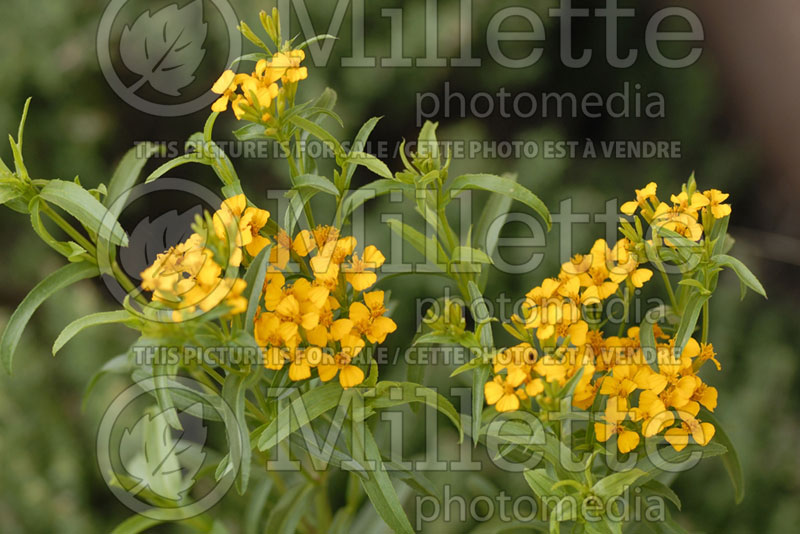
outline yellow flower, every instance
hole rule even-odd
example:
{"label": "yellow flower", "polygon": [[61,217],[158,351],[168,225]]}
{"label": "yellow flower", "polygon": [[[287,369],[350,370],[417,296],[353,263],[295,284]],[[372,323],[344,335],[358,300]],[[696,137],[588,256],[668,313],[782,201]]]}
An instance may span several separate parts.
{"label": "yellow flower", "polygon": [[345,389],[357,386],[363,382],[365,378],[364,372],[358,367],[352,364],[352,360],[360,353],[365,344],[361,337],[348,334],[341,339],[341,351],[334,356],[323,352],[322,361],[317,368],[320,379],[324,382],[332,380],[338,373],[341,386]]}
{"label": "yellow flower", "polygon": [[645,437],[651,437],[656,435],[669,426],[673,424],[674,420],[674,415],[666,407],[657,394],[649,390],[645,390],[640,393],[638,403],[638,407],[634,409],[637,419],[642,419],[642,435]]}
{"label": "yellow flower", "polygon": [[385,262],[385,258],[381,252],[374,246],[370,245],[364,249],[363,258],[359,259],[358,254],[353,254],[351,264],[343,268],[346,279],[356,291],[362,291],[372,286],[377,280],[377,275],[369,269],[377,269]]}
{"label": "yellow flower", "polygon": [[212,111],[217,112],[224,112],[227,108],[228,103],[234,95],[239,82],[241,79],[231,70],[226,70],[215,83],[212,87],[212,92],[222,95],[212,104]]}
{"label": "yellow flower", "polygon": [[484,387],[484,395],[488,405],[493,405],[498,412],[508,412],[518,410],[520,406],[520,398],[526,395],[522,392],[516,390],[523,381],[505,379],[501,376],[497,374],[492,381],[486,383]]}
{"label": "yellow flower", "polygon": [[653,182],[650,182],[642,189],[635,190],[636,194],[636,200],[623,203],[620,209],[622,213],[630,216],[634,214],[637,209],[641,207],[644,208],[648,200],[652,200],[657,201],[656,194],[657,184]]}
{"label": "yellow flower", "polygon": [[688,445],[690,435],[699,446],[706,446],[713,437],[715,433],[715,428],[712,423],[698,421],[692,414],[682,411],[678,411],[679,415],[682,420],[680,427],[668,429],[665,434],[665,439],[672,445],[675,450],[680,451]]}
{"label": "yellow flower", "polygon": [[650,269],[640,268],[635,254],[631,252],[632,244],[627,238],[621,238],[611,250],[609,256],[609,262],[614,266],[610,268],[609,278],[612,282],[621,283],[630,278],[631,282],[636,288],[640,288],[652,277],[653,273]]}
{"label": "yellow flower", "polygon": [[276,68],[285,70],[282,76],[282,80],[284,84],[289,83],[294,83],[307,78],[307,67],[300,67],[300,63],[305,59],[305,54],[303,50],[291,50],[285,53],[281,52],[277,53],[273,56],[272,65]]}
{"label": "yellow flower", "polygon": [[288,374],[290,380],[295,381],[300,381],[311,377],[311,369],[317,365],[322,361],[322,349],[318,347],[309,347],[305,349],[295,349],[293,357],[290,358],[291,361]]}
{"label": "yellow flower", "polygon": [[536,329],[537,338],[541,340],[550,339],[555,333],[557,324],[561,323],[563,310],[563,299],[558,293],[561,283],[559,279],[550,278],[544,280],[542,285],[534,288],[526,294],[526,299],[522,306],[522,310],[525,317],[523,326],[527,329]]}
{"label": "yellow flower", "polygon": [[373,343],[383,343],[388,334],[394,332],[397,328],[396,323],[391,319],[383,315],[386,311],[384,304],[384,291],[374,291],[364,294],[364,305],[360,302],[354,302],[350,305],[349,312],[349,318],[353,324],[353,328],[361,334],[366,336],[369,341]]}
{"label": "yellow flower", "polygon": [[609,279],[610,273],[607,266],[607,258],[610,256],[611,252],[605,240],[599,239],[593,244],[590,254],[590,263],[587,270],[578,274],[581,286],[585,288],[582,296],[582,300],[588,303],[595,303],[607,299],[616,292],[619,287],[617,283]]}
{"label": "yellow flower", "polygon": [[730,195],[714,188],[710,190],[706,191],[702,194],[708,199],[708,203],[707,210],[708,208],[715,219],[721,219],[731,214],[731,206],[724,203]]}
{"label": "yellow flower", "polygon": [[[692,241],[698,241],[702,238],[703,232],[703,228],[701,224],[697,222],[696,215],[681,211],[662,202],[656,209],[653,218],[653,225],[656,229],[663,228],[676,233]],[[672,246],[676,245],[668,237],[665,242]]]}
{"label": "yellow flower", "polygon": [[638,433],[622,425],[629,414],[625,411],[620,411],[618,406],[614,399],[610,399],[607,405],[604,417],[605,422],[600,422],[594,423],[594,429],[598,441],[605,443],[615,435],[617,435],[616,446],[619,451],[624,454],[629,452],[637,447],[641,438]]}
{"label": "yellow flower", "polygon": [[280,317],[273,313],[262,313],[255,319],[255,338],[264,353],[264,364],[267,369],[280,370],[283,366],[288,356],[285,352],[285,347],[292,349],[299,343],[298,329],[296,323],[281,321]]}

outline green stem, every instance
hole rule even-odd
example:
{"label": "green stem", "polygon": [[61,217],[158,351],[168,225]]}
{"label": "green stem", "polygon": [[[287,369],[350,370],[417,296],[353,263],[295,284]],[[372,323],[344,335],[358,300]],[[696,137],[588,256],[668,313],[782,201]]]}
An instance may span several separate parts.
{"label": "green stem", "polygon": [[702,332],[701,341],[704,345],[708,340],[709,322],[709,302],[710,301],[706,300],[703,305],[702,312]]}
{"label": "green stem", "polygon": [[664,270],[659,269],[666,289],[670,300],[671,305],[676,312],[679,312],[676,299],[670,282],[668,276]]}
{"label": "green stem", "polygon": [[96,257],[96,247],[90,242],[47,204],[43,202],[41,203],[42,211],[49,217],[64,231],[71,237],[91,255]]}

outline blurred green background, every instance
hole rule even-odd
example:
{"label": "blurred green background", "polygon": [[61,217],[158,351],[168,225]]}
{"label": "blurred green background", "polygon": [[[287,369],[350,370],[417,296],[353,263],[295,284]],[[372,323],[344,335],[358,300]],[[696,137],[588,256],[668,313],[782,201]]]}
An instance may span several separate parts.
{"label": "blurred green background", "polygon": [[[346,16],[327,66],[312,67],[301,93],[311,97],[327,85],[339,92],[338,112],[347,120],[342,138],[351,139],[360,124],[371,116],[384,115],[372,138],[391,142],[416,138],[416,94],[429,91],[441,96],[445,82],[468,97],[482,91],[602,93],[618,92],[626,82],[665,95],[665,118],[504,118],[497,113],[485,119],[439,116],[440,138],[480,140],[679,140],[682,146],[680,159],[478,159],[453,161],[453,172],[514,172],[556,212],[562,199],[573,199],[573,210],[601,214],[608,199],[632,197],[633,189],[654,179],[663,193],[676,189],[694,171],[702,188],[717,187],[732,194],[732,233],[737,241],[735,251],[763,281],[771,298],[766,302],[751,293],[740,303],[738,282],[728,272],[712,302],[712,339],[724,368],[709,379],[720,391],[718,415],[739,448],[747,481],[747,499],[738,507],[721,464],[713,459],[680,477],[675,486],[685,505],[679,521],[692,531],[739,533],[792,531],[800,521],[800,464],[795,446],[800,441],[798,360],[795,346],[798,250],[797,227],[780,210],[794,209],[788,196],[776,197],[775,191],[795,190],[759,131],[748,122],[750,99],[739,77],[726,75],[732,63],[740,73],[757,57],[726,57],[724,30],[709,38],[701,60],[688,69],[665,70],[644,55],[643,34],[650,15],[662,5],[623,3],[638,11],[619,28],[620,48],[639,48],[641,57],[631,69],[613,69],[603,59],[606,32],[601,20],[582,21],[574,35],[575,48],[593,48],[596,58],[583,70],[570,70],[560,64],[557,21],[545,15],[552,2],[526,2],[544,18],[548,33],[544,56],[533,68],[505,69],[489,59],[484,36],[488,19],[501,8],[514,2],[474,2],[472,52],[485,63],[479,68],[342,68],[339,59],[350,54],[351,11]],[[81,410],[82,395],[91,373],[133,341],[130,332],[113,328],[90,330],[53,359],[49,346],[61,328],[76,317],[116,306],[101,283],[81,283],[62,292],[36,314],[19,347],[14,377],[0,375],[0,533],[106,533],[129,514],[109,493],[96,465],[94,446],[96,425],[109,401],[126,383],[124,379],[106,378]],[[105,3],[88,0],[56,0],[42,4],[21,0],[4,0],[0,29],[0,132],[15,132],[25,97],[34,97],[25,137],[26,162],[34,177],[71,179],[77,174],[89,187],[107,179],[121,155],[138,140],[182,140],[202,127],[207,111],[180,118],[151,117],[130,107],[112,92],[100,71],[95,50],[96,31]],[[5,209],[0,212],[4,252],[0,270],[0,326],[30,288],[63,261],[38,241],[24,217]],[[425,2],[380,0],[366,6],[366,51],[380,58],[389,55],[389,20],[380,16],[381,7],[403,7],[405,56],[424,56]],[[394,286],[400,332],[412,332],[416,298],[441,293],[440,281],[414,278]],[[555,232],[548,237],[550,255],[536,271],[523,276],[492,275],[488,294],[521,295],[558,265]],[[266,160],[236,161],[245,186],[258,202],[268,188],[285,186],[285,171]],[[458,57],[458,1],[440,1],[440,56]],[[587,248],[604,230],[600,223],[577,226],[573,252]],[[256,28],[258,11],[272,5],[248,0],[230,1],[237,14]],[[336,3],[316,2],[308,7],[318,32],[323,33]],[[207,171],[184,166],[176,175],[214,185]],[[225,56],[225,35],[212,31],[207,44],[211,54]],[[510,491],[523,491],[520,480],[493,475],[495,485]],[[428,525],[429,532],[468,532],[468,525]],[[428,383],[443,385],[450,369],[437,368],[428,373]],[[171,2],[130,2],[132,10],[157,9]],[[218,136],[226,138],[235,123],[228,117],[218,122]],[[217,73],[201,69],[197,75],[210,86]],[[525,43],[505,50],[512,57],[525,55]],[[480,485],[464,483],[461,492],[480,492]],[[391,347],[405,347],[409,339],[394,337]],[[382,231],[372,241],[385,246],[389,237]],[[381,204],[374,205],[367,214],[377,220]],[[0,155],[8,163],[11,151],[2,146]],[[411,440],[411,455],[425,447]],[[677,43],[672,52],[685,53],[686,45]],[[713,15],[700,17],[714,27]],[[785,101],[787,114],[797,102]]]}

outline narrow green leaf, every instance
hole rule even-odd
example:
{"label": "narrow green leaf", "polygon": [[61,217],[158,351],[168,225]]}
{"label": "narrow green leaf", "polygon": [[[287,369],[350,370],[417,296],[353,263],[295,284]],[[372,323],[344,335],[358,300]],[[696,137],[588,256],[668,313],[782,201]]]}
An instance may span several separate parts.
{"label": "narrow green leaf", "polygon": [[356,190],[349,196],[344,201],[342,212],[342,220],[346,220],[352,212],[362,205],[368,200],[387,194],[393,191],[400,191],[405,194],[414,194],[415,188],[412,184],[408,184],[392,180],[384,179],[380,179],[367,184]]}
{"label": "narrow green leaf", "polygon": [[164,523],[163,520],[152,519],[141,515],[135,515],[128,518],[111,531],[111,534],[138,534],[144,532],[154,526]]}
{"label": "narrow green leaf", "polygon": [[[350,151],[363,151],[370,135],[381,118],[382,117],[373,117],[364,123],[355,137]],[[337,184],[343,192],[350,188],[351,180],[356,168],[356,164],[348,164],[345,161],[345,168],[342,169],[341,184]]]}
{"label": "narrow green leaf", "polygon": [[[392,218],[385,221],[393,232],[423,255],[427,263],[434,265],[440,270],[445,271],[438,261],[447,257],[445,252],[440,243],[432,236],[427,237],[417,230],[397,219]],[[433,258],[433,262],[429,261]]]}
{"label": "narrow green leaf", "polygon": [[129,375],[134,368],[127,354],[120,354],[105,363],[90,379],[83,394],[81,407],[84,411],[89,397],[97,384],[102,377],[108,374],[112,374]]}
{"label": "narrow green leaf", "polygon": [[85,329],[94,326],[117,323],[125,323],[132,320],[135,320],[127,310],[118,310],[117,311],[101,312],[82,317],[74,321],[65,327],[56,339],[52,347],[53,356],[68,342],[76,335]]}
{"label": "narrow green leaf", "polygon": [[710,295],[706,295],[699,293],[694,293],[691,296],[683,312],[675,337],[674,356],[679,359],[687,343],[694,331],[704,303],[709,299]]}
{"label": "narrow green leaf", "polygon": [[259,304],[268,267],[272,244],[264,247],[253,260],[245,274],[244,279],[247,285],[243,294],[248,300],[248,304],[244,321],[244,329],[248,333],[253,335],[255,315]]}
{"label": "narrow green leaf", "polygon": [[316,42],[328,39],[333,39],[337,41],[338,37],[328,34],[320,34],[322,35],[317,35],[308,39],[297,46],[296,49],[304,49],[309,45]]}
{"label": "narrow green leaf", "polygon": [[641,485],[644,496],[653,495],[670,501],[680,510],[682,505],[679,497],[672,489],[656,479],[651,479]]}
{"label": "narrow green leaf", "polygon": [[348,436],[352,441],[351,446],[354,458],[364,458],[368,461],[374,462],[375,469],[368,469],[367,474],[367,480],[360,480],[366,494],[380,516],[389,527],[397,534],[413,534],[414,531],[403,509],[391,480],[387,473],[381,457],[380,451],[371,432],[366,424],[353,422],[353,425],[363,425],[363,435],[360,429],[353,429],[352,435]]}
{"label": "narrow green leaf", "polygon": [[328,179],[321,176],[309,174],[304,174],[298,176],[293,179],[293,189],[300,190],[309,189],[329,194],[335,197],[338,197],[340,193],[334,184]]}
{"label": "narrow green leaf", "polygon": [[243,526],[243,530],[244,534],[261,534],[262,530],[259,528],[263,512],[265,508],[274,483],[271,478],[265,478],[256,488],[252,493],[245,514]]}
{"label": "narrow green leaf", "polygon": [[491,264],[493,263],[490,257],[483,251],[469,247],[464,246],[460,246],[455,248],[450,262],[454,264],[467,263],[472,263]]}
{"label": "narrow green leaf", "polygon": [[337,157],[342,157],[344,154],[343,150],[337,138],[320,125],[302,117],[298,116],[292,116],[289,120],[291,123],[321,140],[333,150]]}
{"label": "narrow green leaf", "polygon": [[357,165],[364,166],[372,172],[386,179],[392,179],[393,175],[387,165],[375,156],[368,153],[357,151],[351,151],[345,163],[350,163]]}
{"label": "narrow green leaf", "polygon": [[558,488],[553,492],[552,488],[556,481],[551,478],[547,473],[546,469],[542,468],[540,468],[533,470],[526,470],[523,474],[525,480],[533,491],[535,495],[541,498],[555,494],[560,496],[564,489]]}
{"label": "narrow green leaf", "polygon": [[483,190],[507,196],[524,204],[533,209],[545,222],[549,231],[551,225],[551,216],[545,204],[532,192],[512,179],[490,174],[465,174],[454,179],[449,186],[449,190],[453,196],[464,190]]}
{"label": "narrow green leaf", "polygon": [[161,165],[155,170],[145,179],[144,183],[149,183],[163,176],[171,170],[179,166],[190,163],[195,163],[205,165],[212,165],[212,161],[197,153],[190,153],[175,158]]}
{"label": "narrow green leaf", "polygon": [[423,403],[435,409],[447,417],[459,431],[460,439],[463,439],[463,431],[459,413],[451,403],[444,396],[429,388],[409,382],[399,382],[383,381],[377,384],[375,397],[367,399],[366,404],[377,410],[412,403]]}
{"label": "narrow green leaf", "polygon": [[234,419],[226,418],[225,424],[229,435],[238,435],[236,441],[228,444],[231,450],[228,455],[229,461],[235,461],[237,455],[233,449],[241,447],[241,459],[239,457],[237,477],[235,482],[238,495],[244,495],[249,482],[251,467],[251,455],[250,438],[245,415],[245,397],[247,390],[247,375],[232,373],[226,376],[221,393],[223,399],[233,411]]}
{"label": "narrow green leaf", "polygon": [[11,316],[0,339],[0,359],[9,374],[12,370],[13,356],[24,329],[33,314],[40,305],[51,296],[60,290],[81,280],[96,276],[100,273],[95,265],[87,263],[74,263],[65,266],[54,272],[36,285],[33,289],[23,300]]}
{"label": "narrow green leaf", "polygon": [[108,191],[103,204],[111,209],[117,216],[121,211],[129,194],[131,189],[135,184],[148,159],[161,152],[161,146],[155,143],[144,143],[129,150],[123,157],[113,174],[108,185]]}
{"label": "narrow green leaf", "polygon": [[116,216],[108,211],[98,200],[87,191],[75,183],[61,180],[51,180],[40,191],[39,196],[46,201],[58,206],[74,217],[85,227],[90,231],[108,237],[113,245],[128,246],[128,237],[118,222]]}
{"label": "narrow green leaf", "polygon": [[634,468],[629,471],[614,473],[599,480],[592,488],[592,492],[599,497],[604,500],[621,495],[625,490],[640,478],[646,476],[646,472],[642,470]]}
{"label": "narrow green leaf", "polygon": [[[293,432],[301,428],[328,411],[337,407],[343,397],[343,391],[339,384],[333,382],[313,389],[294,399],[285,410],[289,410],[289,416],[276,418],[264,429],[258,440],[258,446],[261,451],[279,444]],[[306,416],[304,420],[298,420],[302,415]],[[290,417],[293,413],[298,417]]]}
{"label": "narrow green leaf", "polygon": [[22,196],[22,192],[19,190],[10,186],[5,186],[0,189],[0,206],[8,202],[18,198]]}
{"label": "narrow green leaf", "polygon": [[310,482],[305,482],[292,487],[284,494],[273,508],[269,515],[263,532],[273,534],[294,534],[297,527],[304,515],[308,515],[308,507],[306,501],[314,487]]}
{"label": "narrow green leaf", "polygon": [[704,408],[700,419],[712,423],[716,429],[714,439],[725,447],[727,451],[722,457],[722,461],[728,473],[735,492],[735,500],[736,504],[741,504],[745,495],[745,483],[743,471],[738,454],[731,439],[720,423],[716,416]]}
{"label": "narrow green leaf", "polygon": [[757,278],[745,265],[745,264],[736,258],[723,254],[719,254],[712,257],[711,260],[721,267],[728,267],[733,270],[744,285],[766,298],[767,294],[763,286]]}

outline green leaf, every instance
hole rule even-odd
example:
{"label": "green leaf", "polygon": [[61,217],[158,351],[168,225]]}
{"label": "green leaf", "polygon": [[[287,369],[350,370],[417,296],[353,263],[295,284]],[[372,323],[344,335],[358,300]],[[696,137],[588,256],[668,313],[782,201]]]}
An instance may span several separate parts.
{"label": "green leaf", "polygon": [[333,39],[337,41],[338,37],[328,34],[321,34],[310,38],[304,41],[297,46],[296,49],[304,49],[309,45],[316,42],[328,39]]}
{"label": "green leaf", "polygon": [[23,192],[11,186],[8,186],[0,188],[0,206],[8,202],[16,199],[22,196]]}
{"label": "green leaf", "polygon": [[314,486],[309,482],[303,482],[288,489],[273,508],[268,518],[265,526],[263,532],[273,534],[295,534],[297,526],[304,516],[308,514],[308,507],[306,501]]}
{"label": "green leaf", "polygon": [[271,52],[267,46],[252,30],[244,21],[240,21],[240,25],[236,28],[242,33],[242,35],[252,43],[268,52]]}
{"label": "green leaf", "polygon": [[653,310],[649,310],[646,314],[640,326],[640,341],[642,349],[642,353],[645,361],[655,370],[657,370],[658,361],[657,352],[656,341],[654,333],[654,325],[657,320],[653,315]]}
{"label": "green leaf", "polygon": [[680,510],[682,505],[679,497],[672,489],[656,479],[651,479],[641,485],[643,491],[643,495],[654,495],[663,499],[666,499],[670,501]]}
{"label": "green leaf", "polygon": [[393,191],[400,191],[406,194],[413,194],[416,188],[411,184],[404,183],[393,180],[384,179],[380,179],[367,184],[356,190],[344,200],[342,214],[342,220],[346,220],[349,215],[368,200],[387,194]]}
{"label": "green leaf", "polygon": [[332,149],[337,157],[338,158],[343,156],[344,152],[337,138],[320,125],[302,117],[296,115],[289,118],[289,122],[321,140]]}
{"label": "green leaf", "polygon": [[254,325],[255,315],[259,304],[266,273],[268,267],[272,244],[264,247],[254,259],[249,266],[244,278],[247,285],[242,295],[249,299],[244,321],[244,330],[251,335],[254,331]]}
{"label": "green leaf", "polygon": [[434,160],[437,167],[439,166],[440,155],[439,146],[436,134],[438,123],[431,122],[426,120],[418,135],[417,150],[417,156],[424,159],[429,157]]}
{"label": "green leaf", "polygon": [[128,375],[132,371],[133,366],[127,354],[120,354],[105,363],[90,379],[83,394],[82,405],[82,410],[85,410],[86,404],[90,395],[94,388],[102,377],[111,373],[123,375]]}
{"label": "green leaf", "polygon": [[554,495],[560,495],[564,490],[558,487],[554,492],[552,488],[556,481],[549,476],[545,468],[539,468],[537,469],[524,471],[523,475],[525,480],[533,491],[535,495],[541,498],[547,496]]}
{"label": "green leaf", "polygon": [[491,264],[493,263],[490,257],[483,251],[469,247],[464,246],[460,246],[455,248],[450,262],[454,264],[467,263],[475,264],[473,263]]}
{"label": "green leaf", "polygon": [[397,534],[413,534],[414,531],[404,511],[383,463],[379,449],[367,425],[363,423],[353,422],[353,425],[362,425],[360,429],[353,428],[351,435],[345,436],[351,440],[352,457],[363,458],[374,463],[375,468],[367,470],[367,480],[361,479],[360,482],[373,506],[385,523]]}
{"label": "green leaf", "polygon": [[[372,117],[363,124],[356,136],[351,147],[351,155],[353,150],[362,152],[369,137],[369,136],[381,118],[382,117]],[[351,180],[357,165],[345,163],[345,168],[342,169],[341,179],[341,183],[337,183],[337,187],[342,191],[346,191],[350,186]]]}
{"label": "green leaf", "polygon": [[241,447],[241,459],[239,457],[237,477],[235,482],[238,495],[244,495],[249,482],[251,467],[251,453],[250,440],[245,413],[245,397],[247,390],[248,376],[243,374],[231,373],[225,379],[221,393],[223,399],[233,411],[234,418],[230,421],[229,413],[226,409],[224,413],[229,414],[224,420],[229,435],[239,435],[234,443],[229,443],[230,451],[227,458],[229,462],[236,461],[236,455],[234,449]]}
{"label": "green leaf", "polygon": [[[667,465],[674,470],[681,463],[691,459],[695,455],[699,454],[701,458],[708,458],[725,454],[727,451],[726,447],[713,440],[704,447],[696,444],[690,444],[685,447],[681,451],[677,451],[670,446],[659,449],[657,453],[648,454],[638,461],[635,467],[642,470],[651,478],[664,471],[664,467]],[[655,440],[663,441],[663,438],[650,438]]]}
{"label": "green leaf", "polygon": [[467,284],[471,301],[470,306],[471,311],[476,324],[482,324],[480,331],[480,340],[483,345],[490,348],[494,346],[491,324],[491,317],[484,298],[476,284],[471,281]]}
{"label": "green leaf", "polygon": [[108,191],[103,204],[111,209],[113,205],[113,212],[118,215],[121,211],[132,188],[137,180],[148,159],[162,151],[159,145],[155,143],[144,143],[129,150],[123,157],[113,174],[108,185]]}
{"label": "green leaf", "polygon": [[549,231],[551,224],[551,216],[545,204],[532,192],[512,179],[490,174],[465,174],[454,179],[449,186],[449,191],[452,192],[449,198],[458,193],[465,190],[483,190],[507,196],[524,204],[533,209],[545,222]]}
{"label": "green leaf", "polygon": [[452,378],[470,370],[475,370],[490,364],[490,360],[487,355],[482,355],[474,358],[468,362],[462,365],[452,372],[449,376]]}
{"label": "green leaf", "polygon": [[[481,293],[477,286],[474,282],[469,281],[468,286],[471,301],[470,306],[476,324],[483,324],[478,331],[481,344],[486,347],[494,348],[493,337],[488,309]],[[491,371],[491,365],[487,364],[474,369],[472,387],[473,391],[472,406],[472,414],[473,418],[472,425],[473,438],[477,443],[480,427],[480,417],[484,404],[484,387],[489,378]]]}
{"label": "green leaf", "polygon": [[742,283],[747,287],[766,298],[767,294],[763,286],[757,278],[745,265],[745,264],[736,258],[723,254],[712,256],[711,261],[716,263],[719,267],[729,267],[734,271]]}
{"label": "green leaf", "polygon": [[128,246],[128,237],[118,222],[116,216],[111,213],[93,196],[87,191],[75,183],[61,180],[51,180],[40,191],[39,196],[46,201],[58,206],[74,217],[85,227],[90,231],[107,237],[113,245]]}
{"label": "green leaf", "polygon": [[592,488],[593,493],[605,501],[610,498],[615,497],[620,495],[637,480],[647,474],[645,471],[635,468],[628,471],[614,473],[599,480]]}
{"label": "green leaf", "polygon": [[427,263],[431,263],[431,255],[434,255],[432,264],[440,270],[444,271],[438,261],[447,257],[445,252],[440,243],[432,236],[426,236],[417,230],[397,219],[392,218],[385,221],[393,232],[423,255]]}
{"label": "green leaf", "polygon": [[260,483],[252,493],[244,516],[243,529],[244,534],[260,534],[261,530],[259,528],[261,517],[265,508],[274,483],[271,478],[266,478]]}
{"label": "green leaf", "polygon": [[745,484],[743,471],[738,454],[731,439],[725,431],[716,416],[704,408],[700,420],[706,420],[713,424],[716,430],[714,440],[717,441],[727,449],[726,453],[722,455],[722,461],[728,473],[735,492],[735,500],[736,504],[741,504],[745,495]]}
{"label": "green leaf", "polygon": [[74,263],[65,266],[52,273],[36,285],[33,289],[23,300],[11,316],[0,339],[0,360],[9,374],[11,373],[13,357],[23,331],[34,312],[47,299],[60,290],[81,280],[96,276],[100,273],[95,265],[87,263]]}
{"label": "green leaf", "polygon": [[149,183],[163,176],[171,170],[179,166],[190,163],[195,163],[205,165],[212,165],[212,161],[201,154],[195,153],[188,153],[173,159],[161,165],[155,170],[145,179],[144,183]]}
{"label": "green leaf", "polygon": [[178,418],[174,400],[170,393],[170,378],[175,374],[171,372],[170,366],[160,360],[157,356],[152,363],[153,375],[153,381],[155,388],[155,395],[158,405],[162,411],[166,422],[173,428],[179,430],[184,430]]}
{"label": "green leaf", "polygon": [[450,419],[459,432],[461,441],[463,438],[463,431],[459,413],[446,398],[432,389],[416,384],[408,382],[401,382],[383,381],[377,384],[375,397],[367,399],[366,405],[378,410],[411,403],[423,403],[435,409]]}
{"label": "green leaf", "polygon": [[709,299],[710,295],[706,295],[699,293],[693,293],[686,305],[677,330],[675,336],[674,357],[679,359],[687,343],[694,331],[704,303]]}
{"label": "green leaf", "polygon": [[47,229],[41,217],[40,208],[42,201],[38,197],[34,197],[28,205],[28,210],[30,214],[31,224],[36,233],[46,244],[71,261],[74,259],[80,261],[80,255],[86,252],[86,250],[73,241],[65,242],[57,240]]}
{"label": "green leaf", "polygon": [[293,180],[293,190],[312,190],[329,194],[335,197],[339,196],[339,191],[333,183],[328,179],[321,176],[309,174],[305,174],[297,176]]}
{"label": "green leaf", "polygon": [[68,342],[76,335],[85,329],[94,326],[117,323],[125,323],[136,319],[126,310],[116,310],[118,311],[101,312],[82,317],[74,321],[65,327],[56,339],[52,347],[53,356]]}
{"label": "green leaf", "polygon": [[135,515],[128,518],[111,531],[111,534],[138,534],[144,532],[152,527],[156,526],[165,522],[166,521],[153,519],[140,515]]}
{"label": "green leaf", "polygon": [[[279,444],[293,432],[305,426],[328,411],[336,408],[343,399],[343,391],[339,384],[333,382],[310,390],[292,401],[289,406],[283,409],[290,411],[287,417],[279,417],[275,419],[264,429],[258,440],[259,450],[263,451]],[[292,413],[298,417],[291,417]]]}
{"label": "green leaf", "polygon": [[371,154],[359,151],[351,151],[346,160],[346,163],[350,163],[357,165],[364,166],[372,172],[386,179],[392,179],[393,175],[387,165],[375,156]]}

